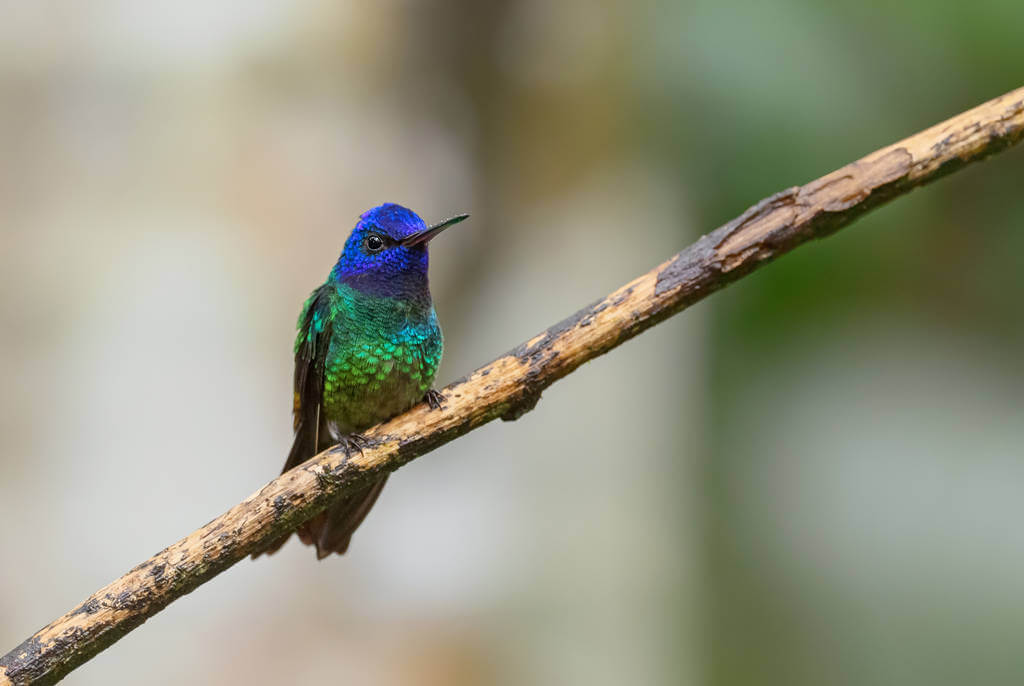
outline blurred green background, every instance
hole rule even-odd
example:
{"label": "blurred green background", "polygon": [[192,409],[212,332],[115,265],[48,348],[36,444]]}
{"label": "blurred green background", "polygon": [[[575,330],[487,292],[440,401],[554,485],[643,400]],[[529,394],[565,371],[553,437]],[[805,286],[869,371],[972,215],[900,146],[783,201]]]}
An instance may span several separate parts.
{"label": "blurred green background", "polygon": [[[160,3],[97,0],[89,3],[0,3],[0,509],[0,650],[8,649],[130,567],[237,502],[275,475],[289,446],[292,326],[303,298],[325,277],[359,212],[385,201],[401,202],[433,221],[466,210],[473,218],[435,244],[431,279],[448,346],[440,382],[452,381],[648,268],[770,193],[808,180],[1024,83],[1024,2],[938,3],[543,2],[357,3],[268,0]],[[345,558],[320,563],[294,542],[273,559],[243,563],[187,597],[68,678],[67,684],[913,684],[1018,683],[1024,672],[1024,361],[1024,257],[1024,155],[1013,150],[894,202],[832,238],[802,248],[562,381],[519,423],[490,425],[405,468],[391,482]]]}

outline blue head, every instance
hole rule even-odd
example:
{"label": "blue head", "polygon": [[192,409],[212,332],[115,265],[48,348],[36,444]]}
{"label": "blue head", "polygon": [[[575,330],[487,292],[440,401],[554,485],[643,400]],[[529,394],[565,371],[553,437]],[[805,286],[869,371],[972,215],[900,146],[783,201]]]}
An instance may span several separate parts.
{"label": "blue head", "polygon": [[331,278],[364,292],[387,297],[411,297],[428,294],[428,242],[446,228],[465,219],[469,215],[459,215],[430,227],[414,212],[397,204],[387,203],[364,213],[349,236],[342,253],[331,273]]}

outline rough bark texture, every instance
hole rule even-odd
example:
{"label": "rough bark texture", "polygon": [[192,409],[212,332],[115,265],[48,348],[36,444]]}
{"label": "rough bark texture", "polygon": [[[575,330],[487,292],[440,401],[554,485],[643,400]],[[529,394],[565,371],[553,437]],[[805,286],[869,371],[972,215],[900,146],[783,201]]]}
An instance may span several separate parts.
{"label": "rough bark texture", "polygon": [[790,188],[764,200],[661,265],[445,389],[445,405],[439,412],[422,405],[366,433],[370,443],[362,455],[350,459],[329,450],[278,478],[224,514],[116,580],[0,658],[0,685],[52,684],[179,598],[321,511],[338,496],[496,418],[515,420],[535,406],[543,390],[587,361],[597,357],[805,241],[830,234],[887,200],[1019,142],[1024,135],[1024,91],[1023,87],[865,157],[804,186]]}

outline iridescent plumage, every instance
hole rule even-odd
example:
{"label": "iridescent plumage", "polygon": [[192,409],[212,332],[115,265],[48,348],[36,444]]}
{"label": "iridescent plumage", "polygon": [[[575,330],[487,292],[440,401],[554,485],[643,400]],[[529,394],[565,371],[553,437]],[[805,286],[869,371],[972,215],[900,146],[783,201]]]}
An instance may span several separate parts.
{"label": "iridescent plumage", "polygon": [[[295,349],[294,416],[295,441],[285,467],[286,471],[338,442],[347,447],[358,443],[357,433],[406,410],[428,395],[443,352],[442,334],[429,292],[427,243],[445,228],[465,218],[464,214],[430,228],[410,209],[387,203],[361,215],[327,281],[311,294],[300,315]],[[304,543],[316,546],[319,558],[346,551],[352,534],[368,513],[384,484],[386,477],[343,499],[301,527],[298,532]],[[280,547],[287,538],[273,544],[270,553]]]}

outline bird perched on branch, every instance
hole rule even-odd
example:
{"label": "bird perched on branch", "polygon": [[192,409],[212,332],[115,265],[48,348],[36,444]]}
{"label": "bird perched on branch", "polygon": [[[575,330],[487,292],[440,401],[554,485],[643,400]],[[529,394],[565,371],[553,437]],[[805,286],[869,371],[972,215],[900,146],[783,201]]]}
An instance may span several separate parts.
{"label": "bird perched on branch", "polygon": [[[295,350],[294,399],[294,442],[283,471],[287,471],[336,443],[350,455],[363,447],[365,440],[359,433],[424,401],[437,409],[443,397],[431,388],[442,355],[443,340],[428,285],[428,243],[444,230],[468,217],[464,213],[429,227],[415,212],[396,204],[384,204],[361,215],[327,281],[312,293],[300,313]],[[302,543],[315,546],[319,560],[333,553],[345,554],[353,534],[376,501],[386,481],[386,476],[347,496],[297,529]],[[273,553],[287,541],[287,536],[275,542],[267,552]]]}

